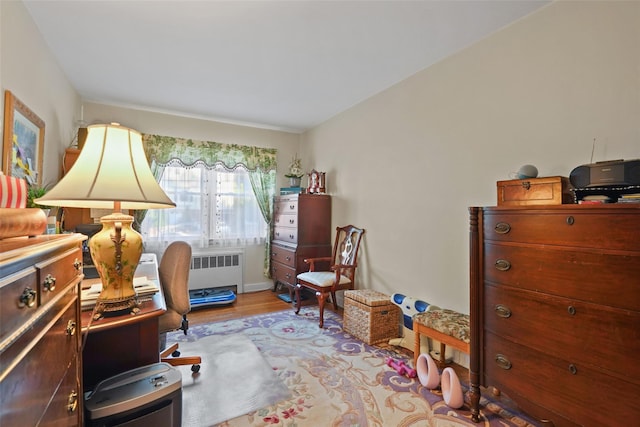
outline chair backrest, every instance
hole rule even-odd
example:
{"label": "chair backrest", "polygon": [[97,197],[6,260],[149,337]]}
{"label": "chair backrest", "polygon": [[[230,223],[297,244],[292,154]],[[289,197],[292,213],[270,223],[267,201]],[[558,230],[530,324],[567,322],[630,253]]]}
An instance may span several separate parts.
{"label": "chair backrest", "polygon": [[159,276],[163,291],[168,311],[174,311],[180,314],[181,316],[187,314],[190,310],[190,299],[188,285],[192,251],[191,247],[188,243],[181,241],[171,242],[165,251],[162,257],[159,268]]}
{"label": "chair backrest", "polygon": [[[357,266],[357,257],[361,239],[366,230],[350,225],[336,228],[336,238],[333,250],[333,264]],[[353,284],[355,277],[355,269],[344,269],[344,273],[351,281]]]}

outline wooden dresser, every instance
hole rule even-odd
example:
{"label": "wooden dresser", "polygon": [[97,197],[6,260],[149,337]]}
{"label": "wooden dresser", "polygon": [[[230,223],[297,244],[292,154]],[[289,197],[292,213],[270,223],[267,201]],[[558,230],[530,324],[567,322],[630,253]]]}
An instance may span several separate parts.
{"label": "wooden dresser", "polygon": [[315,194],[294,194],[290,195],[276,196],[274,202],[274,229],[271,244],[271,271],[274,282],[274,291],[280,283],[287,286],[291,297],[297,274],[308,270],[309,266],[303,262],[305,258],[331,256],[332,249],[331,234],[331,199],[329,195]]}
{"label": "wooden dresser", "polygon": [[540,420],[542,425],[565,426],[615,426],[630,425],[640,420],[640,365],[637,358],[640,353],[640,205],[611,204],[607,205],[570,205],[523,207],[470,208],[471,347],[470,370],[472,413],[477,422],[480,387],[494,386],[514,401],[527,413]]}
{"label": "wooden dresser", "polygon": [[29,238],[23,237],[0,240],[0,423],[1,427],[20,426],[77,426],[82,424],[82,396],[80,344],[80,283],[83,277],[81,243],[86,237],[79,234],[46,235]]}

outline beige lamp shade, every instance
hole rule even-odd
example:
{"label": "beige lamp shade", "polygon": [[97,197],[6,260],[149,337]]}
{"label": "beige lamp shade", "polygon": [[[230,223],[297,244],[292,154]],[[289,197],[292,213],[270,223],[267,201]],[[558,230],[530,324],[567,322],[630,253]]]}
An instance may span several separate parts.
{"label": "beige lamp shade", "polygon": [[151,171],[143,149],[141,133],[112,122],[112,124],[89,125],[87,138],[78,158],[69,172],[44,196],[35,201],[41,205],[87,208],[114,209],[114,202],[120,202],[121,209],[147,209],[175,207],[175,203],[169,198],[158,184]]}

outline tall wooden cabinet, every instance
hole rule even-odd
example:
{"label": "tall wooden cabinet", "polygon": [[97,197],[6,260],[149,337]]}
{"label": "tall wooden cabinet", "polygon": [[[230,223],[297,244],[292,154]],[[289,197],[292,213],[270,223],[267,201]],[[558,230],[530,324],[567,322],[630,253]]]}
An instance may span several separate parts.
{"label": "tall wooden cabinet", "polygon": [[82,367],[80,351],[80,284],[83,277],[81,243],[87,237],[78,234],[12,238],[0,240],[0,423],[1,427],[20,426],[82,426]]}
{"label": "tall wooden cabinet", "polygon": [[285,285],[289,290],[291,297],[297,274],[308,270],[308,265],[304,262],[304,258],[330,256],[332,251],[331,232],[331,197],[323,194],[294,194],[288,195],[276,196],[274,202],[274,224],[273,237],[271,243],[271,270],[275,291],[279,283]]}
{"label": "tall wooden cabinet", "polygon": [[480,386],[494,386],[509,396],[526,412],[543,421],[541,425],[568,426],[615,426],[628,425],[640,419],[640,365],[637,358],[640,353],[640,205],[619,204],[606,205],[561,205],[557,206],[470,208],[471,349],[470,368],[472,412],[477,422],[479,410]]}

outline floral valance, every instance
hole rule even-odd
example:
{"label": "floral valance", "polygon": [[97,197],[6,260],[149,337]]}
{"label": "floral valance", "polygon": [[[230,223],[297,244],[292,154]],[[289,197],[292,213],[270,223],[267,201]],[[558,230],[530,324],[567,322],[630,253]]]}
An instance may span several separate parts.
{"label": "floral valance", "polygon": [[226,169],[233,169],[240,164],[250,171],[260,170],[264,172],[276,171],[276,149],[232,144],[226,144],[209,141],[204,141],[156,135],[142,134],[143,143],[147,157],[150,163],[155,163],[162,166],[176,161],[184,165],[189,166],[201,163],[210,168],[221,163]]}

